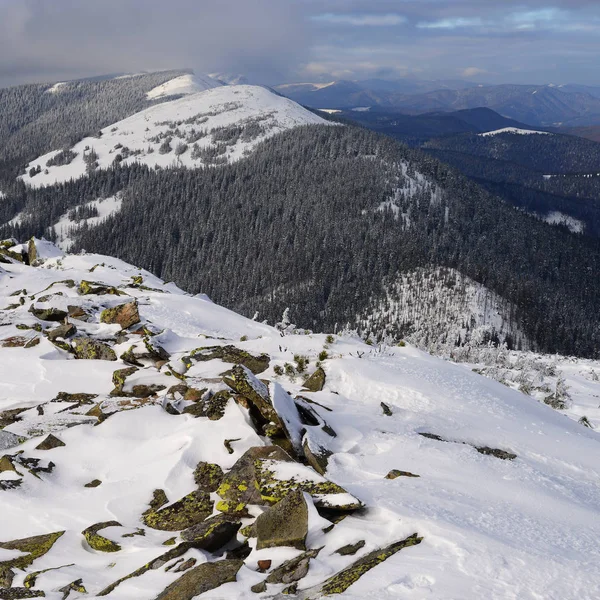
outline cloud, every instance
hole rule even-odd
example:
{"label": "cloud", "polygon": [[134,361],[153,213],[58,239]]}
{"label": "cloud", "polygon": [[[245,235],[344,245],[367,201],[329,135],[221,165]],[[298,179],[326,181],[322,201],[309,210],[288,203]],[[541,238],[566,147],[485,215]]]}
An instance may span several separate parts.
{"label": "cloud", "polygon": [[461,71],[461,75],[464,77],[469,78],[474,77],[488,73],[489,72],[485,69],[480,68],[476,67],[467,67]]}
{"label": "cloud", "polygon": [[340,14],[327,13],[313,16],[312,20],[318,22],[323,22],[328,24],[343,25],[348,25],[358,27],[368,26],[385,27],[400,25],[406,23],[407,19],[403,16],[398,14]]}
{"label": "cloud", "polygon": [[419,22],[416,27],[423,29],[453,29],[471,27],[477,27],[483,25],[481,18],[448,18],[431,22]]}

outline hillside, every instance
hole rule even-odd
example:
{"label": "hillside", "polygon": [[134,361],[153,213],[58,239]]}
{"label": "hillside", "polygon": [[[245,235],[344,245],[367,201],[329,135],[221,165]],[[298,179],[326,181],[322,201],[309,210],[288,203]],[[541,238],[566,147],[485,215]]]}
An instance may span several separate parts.
{"label": "hillside", "polygon": [[0,515],[0,587],[12,597],[92,597],[189,600],[201,591],[206,599],[317,598],[333,593],[349,600],[411,595],[448,600],[456,598],[596,598],[600,593],[598,434],[533,398],[409,346],[367,345],[350,334],[324,335],[296,329],[286,320],[276,328],[243,318],[201,297],[190,296],[147,272],[105,255],[64,255],[50,245],[35,240],[26,247],[32,267],[9,258],[1,265],[0,408]]}

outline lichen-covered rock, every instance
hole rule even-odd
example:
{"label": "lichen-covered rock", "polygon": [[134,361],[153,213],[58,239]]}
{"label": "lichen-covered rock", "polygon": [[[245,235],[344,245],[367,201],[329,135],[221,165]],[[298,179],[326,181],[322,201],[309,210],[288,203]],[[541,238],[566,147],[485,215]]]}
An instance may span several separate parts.
{"label": "lichen-covered rock", "polygon": [[155,600],[189,600],[201,594],[219,587],[223,584],[236,581],[237,574],[244,562],[240,560],[225,560],[204,563],[188,571],[181,577],[174,582],[158,595]]}
{"label": "lichen-covered rock", "polygon": [[126,295],[125,293],[112,286],[108,286],[104,284],[82,280],[79,286],[79,293],[82,295]]}
{"label": "lichen-covered rock", "polygon": [[166,386],[162,385],[154,384],[148,384],[146,385],[141,384],[132,386],[131,395],[137,398],[146,398],[155,395],[160,391],[164,390]]}
{"label": "lichen-covered rock", "polygon": [[272,459],[278,461],[292,461],[291,457],[283,450],[277,446],[250,447],[224,477],[216,492],[222,499],[216,506],[217,510],[227,513],[238,513],[244,510],[247,504],[256,504],[263,505],[268,504],[259,493],[256,464],[265,459]]}
{"label": "lichen-covered rock", "polygon": [[306,538],[308,531],[308,507],[303,492],[296,490],[288,494],[279,502],[260,515],[256,520],[255,527],[257,538],[257,549],[285,546],[289,546],[301,550],[306,550]]}
{"label": "lichen-covered rock", "polygon": [[403,471],[395,469],[393,469],[386,475],[386,479],[390,479],[391,480],[395,479],[399,477],[403,477],[416,478],[420,477],[420,476],[407,471]]}
{"label": "lichen-covered rock", "polygon": [[117,357],[113,349],[105,343],[89,338],[82,338],[84,337],[75,339],[74,344],[74,352],[77,359],[96,360],[117,361]]}
{"label": "lichen-covered rock", "polygon": [[232,345],[218,346],[199,348],[194,350],[189,354],[192,358],[198,361],[207,361],[215,359],[219,359],[224,362],[238,365],[242,365],[249,369],[255,375],[261,373],[267,369],[271,358],[265,354],[255,356]]}
{"label": "lichen-covered rock", "polygon": [[76,403],[80,405],[89,405],[93,404],[93,400],[99,396],[97,394],[77,393],[73,393],[59,392],[52,402],[69,402]]}
{"label": "lichen-covered rock", "polygon": [[301,579],[307,575],[311,559],[316,558],[321,549],[315,549],[307,551],[292,559],[285,562],[271,572],[264,581],[252,587],[251,590],[256,593],[262,593],[266,591],[266,584],[291,584]]}
{"label": "lichen-covered rock", "polygon": [[354,583],[360,579],[363,575],[395,554],[404,548],[416,545],[421,543],[422,539],[416,533],[385,548],[376,550],[362,557],[348,567],[337,573],[328,579],[324,583],[301,593],[299,597],[305,600],[311,600],[331,595],[343,593]]}
{"label": "lichen-covered rock", "polygon": [[151,528],[165,531],[181,531],[205,520],[213,512],[213,504],[208,493],[197,490],[174,503],[159,510],[149,510],[143,516],[143,520],[146,525]]}
{"label": "lichen-covered rock", "polygon": [[131,301],[114,307],[103,310],[100,316],[100,321],[103,323],[120,325],[122,329],[126,329],[140,322],[140,319],[137,302],[135,301]]}
{"label": "lichen-covered rock", "polygon": [[10,587],[12,588],[0,589],[0,600],[22,600],[32,598],[45,597],[45,593],[40,590],[34,590],[23,587]]}
{"label": "lichen-covered rock", "polygon": [[49,450],[67,445],[51,433],[49,434],[44,441],[43,441],[35,448],[38,450]]}
{"label": "lichen-covered rock", "polygon": [[31,313],[37,318],[44,321],[54,322],[58,322],[62,321],[66,318],[68,313],[66,311],[53,307],[44,308],[36,307],[33,304],[28,311]]}
{"label": "lichen-covered rock", "polygon": [[4,561],[0,561],[0,570],[4,568],[15,568],[23,570],[30,566],[34,561],[49,552],[58,539],[66,532],[63,531],[46,534],[5,542],[0,542],[0,548],[8,550],[17,550],[26,554],[15,558]]}
{"label": "lichen-covered rock", "polygon": [[217,464],[200,461],[194,471],[194,480],[199,489],[208,492],[213,492],[217,490],[224,477],[221,467]]}
{"label": "lichen-covered rock", "polygon": [[98,532],[106,528],[113,527],[123,527],[118,521],[109,521],[107,522],[97,523],[83,530],[82,533],[90,547],[96,551],[105,552],[116,552],[121,550],[121,546],[113,541],[99,534]]}
{"label": "lichen-covered rock", "polygon": [[303,386],[305,390],[313,392],[318,392],[323,390],[326,380],[326,375],[324,370],[320,367],[315,370],[315,372],[304,382]]}
{"label": "lichen-covered rock", "polygon": [[185,541],[193,543],[194,547],[214,553],[232,540],[236,535],[241,525],[240,521],[229,517],[223,514],[219,514],[212,517],[185,530],[181,534],[181,538]]}
{"label": "lichen-covered rock", "polygon": [[237,393],[248,399],[259,412],[267,423],[272,423],[283,431],[283,426],[277,413],[273,407],[269,395],[268,388],[258,379],[254,376],[250,370],[241,365],[236,365],[232,370],[229,376],[224,378],[224,382]]}
{"label": "lichen-covered rock", "polygon": [[334,552],[342,556],[353,555],[365,546],[365,540],[361,540],[353,544],[349,544],[341,547]]}
{"label": "lichen-covered rock", "polygon": [[82,579],[78,579],[64,586],[57,591],[63,593],[63,599],[66,600],[70,594],[71,591],[77,592],[79,594],[86,594],[88,593],[84,585]]}
{"label": "lichen-covered rock", "polygon": [[123,394],[123,387],[127,378],[132,375],[138,371],[138,367],[127,367],[129,368],[119,369],[113,372],[112,378],[112,382],[115,387],[111,393],[112,396],[119,396]]}

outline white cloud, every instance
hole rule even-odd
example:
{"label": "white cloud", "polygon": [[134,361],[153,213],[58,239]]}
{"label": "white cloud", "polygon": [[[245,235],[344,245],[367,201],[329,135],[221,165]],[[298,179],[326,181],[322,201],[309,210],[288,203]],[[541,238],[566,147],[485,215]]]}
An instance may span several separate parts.
{"label": "white cloud", "polygon": [[483,24],[482,20],[478,18],[449,18],[436,21],[428,22],[418,22],[417,27],[421,29],[451,29],[473,27],[477,27]]}
{"label": "white cloud", "polygon": [[480,68],[476,67],[468,67],[464,69],[463,69],[461,73],[462,76],[465,77],[469,78],[488,73],[489,72],[485,69]]}
{"label": "white cloud", "polygon": [[380,27],[393,26],[404,24],[408,20],[404,16],[396,14],[339,14],[327,13],[312,17],[314,21],[338,25],[363,26],[376,26]]}

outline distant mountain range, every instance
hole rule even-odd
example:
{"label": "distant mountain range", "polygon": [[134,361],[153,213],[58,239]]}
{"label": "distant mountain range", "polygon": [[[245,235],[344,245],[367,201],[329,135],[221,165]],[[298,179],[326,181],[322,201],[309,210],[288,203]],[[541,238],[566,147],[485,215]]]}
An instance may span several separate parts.
{"label": "distant mountain range", "polygon": [[446,112],[483,107],[492,109],[505,117],[537,126],[565,126],[574,127],[600,124],[600,87],[576,85],[477,85],[459,81],[422,82],[418,84],[413,81],[388,82],[380,80],[368,80],[360,82],[336,81],[325,84],[304,83],[275,86],[277,91],[306,106],[321,109],[382,108],[393,109],[409,114],[420,114],[441,111]]}

